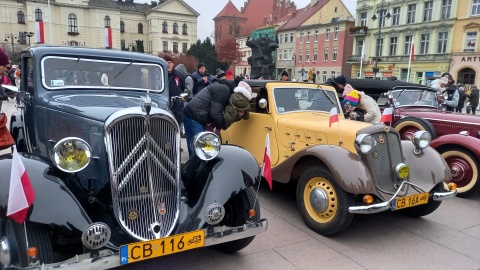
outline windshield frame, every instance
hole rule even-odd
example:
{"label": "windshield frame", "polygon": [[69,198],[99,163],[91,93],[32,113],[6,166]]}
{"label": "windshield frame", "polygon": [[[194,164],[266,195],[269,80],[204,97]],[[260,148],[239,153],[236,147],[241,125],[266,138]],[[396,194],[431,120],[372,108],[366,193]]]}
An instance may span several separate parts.
{"label": "windshield frame", "polygon": [[[300,110],[302,109],[292,111],[280,112],[278,109],[277,99],[275,97],[275,91],[278,89],[288,89],[305,90],[309,90],[323,91],[332,92],[334,96],[334,100],[336,100],[336,104],[331,104],[335,106],[337,106],[336,107],[340,115],[342,111],[340,107],[340,102],[337,94],[334,90],[321,88],[317,87],[307,87],[291,86],[287,86],[283,85],[281,86],[274,86],[272,89],[272,95],[273,103],[275,108],[275,112],[278,114],[284,114],[302,112],[317,112],[330,113],[331,107],[329,111],[317,110]],[[328,95],[328,94],[324,92],[324,94]]]}
{"label": "windshield frame", "polygon": [[402,93],[416,91],[423,92],[422,96],[426,93],[432,93],[436,96],[436,91],[425,88],[407,88],[399,87],[390,91],[389,91],[392,95],[393,99],[393,103],[392,106],[396,108],[413,107],[419,107],[434,108],[438,109],[439,104],[437,100],[434,100],[437,102],[437,106],[433,105],[419,104],[411,104],[397,105],[397,98],[395,98],[393,94],[397,92],[401,92]]}
{"label": "windshield frame", "polygon": [[[85,89],[99,90],[100,89],[132,91],[140,91],[147,92],[160,93],[164,92],[165,88],[165,71],[163,66],[158,63],[138,62],[133,59],[118,60],[118,61],[98,59],[99,58],[90,57],[82,55],[64,56],[49,55],[42,58],[41,63],[41,79],[42,85],[45,89],[53,91],[62,90]],[[46,81],[45,62],[49,59],[57,59],[70,60],[74,62],[79,61],[92,62],[96,62],[104,64],[112,63],[113,64],[119,64],[129,66],[139,65],[140,66],[151,66],[158,67],[162,73],[160,77],[161,82],[161,86],[159,90],[142,88],[131,87],[123,86],[109,86],[96,85],[92,86],[84,85],[73,85],[57,86],[53,87],[48,85]]]}

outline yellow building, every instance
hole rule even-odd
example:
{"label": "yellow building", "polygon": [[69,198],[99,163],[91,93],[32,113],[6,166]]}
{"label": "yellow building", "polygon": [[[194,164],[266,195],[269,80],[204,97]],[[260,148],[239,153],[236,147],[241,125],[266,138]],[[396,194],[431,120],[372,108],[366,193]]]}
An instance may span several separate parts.
{"label": "yellow building", "polygon": [[51,0],[49,8],[47,0],[26,1],[22,0],[0,0],[0,13],[3,19],[0,25],[0,34],[6,35],[0,37],[5,42],[1,45],[7,48],[27,46],[31,44],[48,44],[120,49],[125,49],[142,44],[145,52],[156,53],[165,50],[176,52],[181,52],[197,41],[197,18],[199,14],[182,0],[167,0],[153,1],[149,4],[136,3],[132,0]]}
{"label": "yellow building", "polygon": [[[434,1],[430,0],[410,1],[357,0],[356,27],[350,29],[350,33],[356,38],[352,55],[349,56],[347,61],[352,64],[352,70],[351,77],[386,79],[392,75],[403,81],[426,83],[429,77],[437,76],[449,70],[453,41],[453,27],[457,10],[457,1]],[[414,52],[413,62],[411,62],[410,77],[407,78],[409,72],[408,68],[412,43]],[[374,71],[375,67],[379,69],[375,75]]]}
{"label": "yellow building", "polygon": [[458,0],[458,5],[466,8],[458,9],[457,14],[457,19],[454,25],[454,33],[453,40],[455,40],[453,45],[452,60],[450,66],[450,72],[458,83],[462,83],[466,84],[468,89],[472,85],[480,86],[480,49],[478,45],[480,28],[480,0]]}

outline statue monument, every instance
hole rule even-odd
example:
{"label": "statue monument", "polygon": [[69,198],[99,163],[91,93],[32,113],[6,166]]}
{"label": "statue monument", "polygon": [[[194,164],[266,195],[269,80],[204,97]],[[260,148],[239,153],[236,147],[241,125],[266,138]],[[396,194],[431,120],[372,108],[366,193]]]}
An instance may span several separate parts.
{"label": "statue monument", "polygon": [[272,52],[278,48],[278,37],[276,36],[274,41],[267,36],[263,36],[260,33],[259,38],[250,41],[250,36],[248,37],[246,45],[252,49],[252,55],[247,58],[248,63],[251,67],[251,72],[250,77],[253,79],[259,79],[260,77],[263,79],[274,79],[272,75],[275,70],[274,60],[272,56]]}

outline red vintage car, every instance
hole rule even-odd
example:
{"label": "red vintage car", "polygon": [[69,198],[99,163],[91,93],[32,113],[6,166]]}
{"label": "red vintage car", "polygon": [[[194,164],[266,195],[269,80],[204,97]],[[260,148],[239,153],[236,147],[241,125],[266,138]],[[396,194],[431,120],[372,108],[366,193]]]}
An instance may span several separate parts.
{"label": "red vintage car", "polygon": [[431,146],[440,153],[449,165],[453,178],[453,182],[457,184],[458,196],[468,196],[480,189],[480,116],[445,111],[438,103],[436,96],[436,90],[426,86],[398,81],[385,81],[366,79],[350,79],[346,82],[351,84],[353,88],[374,97],[382,110],[387,107],[392,107],[394,111],[393,121],[391,125],[397,129],[403,139],[411,139],[413,134],[421,129],[430,132],[432,139]]}

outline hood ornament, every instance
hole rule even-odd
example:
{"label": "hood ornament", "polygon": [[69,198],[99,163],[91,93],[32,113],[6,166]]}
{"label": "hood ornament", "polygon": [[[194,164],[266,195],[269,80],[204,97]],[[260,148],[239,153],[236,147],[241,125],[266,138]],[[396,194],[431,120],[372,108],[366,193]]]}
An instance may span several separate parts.
{"label": "hood ornament", "polygon": [[152,101],[150,97],[149,96],[149,92],[148,90],[146,96],[141,98],[142,102],[142,110],[146,112],[147,116],[149,116],[151,109],[152,105]]}

